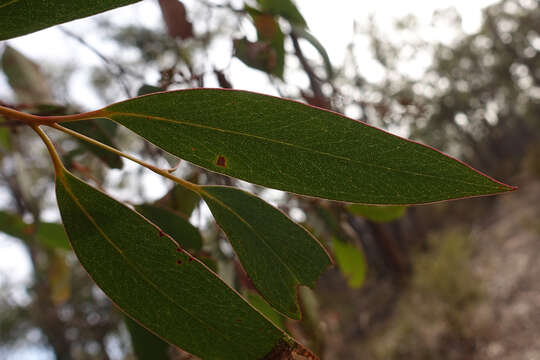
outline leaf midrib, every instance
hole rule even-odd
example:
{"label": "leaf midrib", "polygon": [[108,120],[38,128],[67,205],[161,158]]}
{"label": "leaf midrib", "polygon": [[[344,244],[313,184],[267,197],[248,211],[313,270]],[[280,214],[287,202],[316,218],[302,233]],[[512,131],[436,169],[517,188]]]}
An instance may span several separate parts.
{"label": "leaf midrib", "polygon": [[161,295],[182,311],[204,326],[225,339],[230,343],[235,344],[229,337],[206,322],[195,316],[181,305],[176,302],[168,295],[161,290],[160,287],[149,279],[147,277],[124,253],[106,234],[91,215],[86,210],[73,193],[65,181],[60,178],[58,179],[63,183],[64,187],[74,202],[98,231],[106,240],[120,255],[133,270],[142,277],[144,281],[148,283],[152,287]]}
{"label": "leaf midrib", "polygon": [[[360,161],[346,157],[286,142],[278,140],[232,130],[218,128],[206,125],[189,122],[168,118],[151,115],[146,115],[134,113],[109,111],[105,109],[102,115],[121,124],[121,122],[114,120],[114,116],[122,116],[149,119],[199,128],[230,134],[248,137],[268,142],[282,145],[302,150],[330,157],[336,159],[348,161],[362,165],[385,170],[387,171],[441,180],[451,180],[454,182],[493,190],[498,187],[492,185],[475,183],[462,180],[463,179],[447,179],[449,178],[434,175],[415,172],[401,169],[397,169],[368,162]],[[473,172],[477,173],[475,170],[471,169]],[[409,140],[403,139],[404,142]],[[443,156],[447,155],[441,154]]]}

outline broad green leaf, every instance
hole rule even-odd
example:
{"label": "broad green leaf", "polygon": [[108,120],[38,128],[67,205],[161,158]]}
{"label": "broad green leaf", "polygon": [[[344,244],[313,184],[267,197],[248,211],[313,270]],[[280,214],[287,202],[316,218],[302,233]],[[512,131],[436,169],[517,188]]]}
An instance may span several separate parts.
{"label": "broad green leaf", "polygon": [[297,36],[306,40],[318,51],[322,58],[325,65],[326,72],[329,79],[333,77],[333,67],[330,60],[329,56],[324,47],[318,40],[318,39],[309,32],[304,27],[294,26],[293,31]]}
{"label": "broad green leaf", "polygon": [[369,220],[376,222],[390,222],[396,220],[404,215],[407,209],[407,206],[374,206],[358,204],[351,204],[347,207],[351,213],[361,216]]}
{"label": "broad green leaf", "polygon": [[332,240],[332,246],[335,260],[341,271],[347,279],[348,283],[351,288],[357,288],[361,287],[365,279],[367,269],[365,257],[362,251],[351,244],[343,242],[334,237]]}
{"label": "broad green leaf", "polygon": [[259,5],[262,11],[281,16],[286,19],[291,23],[303,27],[307,26],[305,20],[295,5],[292,0],[258,0]]}
{"label": "broad green leaf", "polygon": [[42,244],[52,249],[58,249],[71,250],[68,239],[63,226],[57,223],[47,223],[43,222],[38,225],[35,235],[38,241]]}
{"label": "broad green leaf", "polygon": [[[63,124],[63,126],[87,136],[112,147],[116,147],[113,140],[115,134],[118,126],[107,119],[93,119],[91,120],[85,120]],[[121,169],[123,166],[123,162],[119,155],[113,153],[93,144],[78,139],[79,144],[90,151],[109,166],[111,168]]]}
{"label": "broad green leaf", "polygon": [[314,286],[315,282],[321,274],[331,263],[329,256],[321,245],[312,235],[281,212],[258,197],[232,187],[212,186],[203,186],[201,194],[213,214],[216,221],[226,234],[246,272],[259,292],[275,309],[288,316],[297,319],[301,316],[297,301],[296,289],[300,285]]}
{"label": "broad green leaf", "polygon": [[77,0],[72,0],[68,1],[62,0],[0,0],[0,40],[3,40],[26,34],[73,20],[93,15],[119,7],[138,2],[139,0],[110,0],[106,1],[102,0],[97,1]]}
{"label": "broad green leaf", "polygon": [[169,344],[150,332],[133,320],[125,315],[124,319],[126,326],[129,332],[134,353],[137,360],[170,360],[168,353],[170,346]]}
{"label": "broad green leaf", "polygon": [[219,89],[190,89],[143,96],[108,106],[99,113],[125,126],[169,152],[202,167],[261,185],[300,194],[350,202],[378,204],[402,204],[425,203],[505,192],[514,189],[482,174],[466,165],[431,148],[393,135],[335,113],[292,101],[250,92]]}
{"label": "broad green leaf", "polygon": [[168,209],[148,204],[144,204],[135,207],[136,211],[158,226],[165,233],[173,238],[185,249],[200,250],[202,245],[202,239],[198,229],[193,226],[188,220]]}
{"label": "broad green leaf", "polygon": [[121,310],[158,336],[203,359],[238,360],[263,359],[267,354],[276,352],[284,354],[299,351],[302,347],[267,320],[198,260],[182,249],[180,245],[138,214],[62,169],[56,174],[57,199],[64,224],[73,248],[83,266],[97,284]]}

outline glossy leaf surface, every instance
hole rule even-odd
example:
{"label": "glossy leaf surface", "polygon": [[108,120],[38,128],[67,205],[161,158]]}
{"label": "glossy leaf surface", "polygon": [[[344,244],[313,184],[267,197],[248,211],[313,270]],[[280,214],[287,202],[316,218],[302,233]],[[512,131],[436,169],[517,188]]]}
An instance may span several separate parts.
{"label": "glossy leaf surface", "polygon": [[148,204],[136,206],[136,211],[158,226],[159,226],[162,231],[173,238],[185,249],[200,250],[202,245],[202,239],[198,229],[193,226],[188,220],[168,209]]}
{"label": "glossy leaf surface", "polygon": [[169,152],[202,167],[261,185],[300,194],[350,202],[380,204],[403,204],[424,203],[504,192],[514,189],[478,172],[468,166],[429,147],[406,140],[335,113],[284,99],[243,91],[208,89],[192,89],[149,95],[114,104],[102,110],[101,114],[118,122]]}
{"label": "glossy leaf surface", "polygon": [[3,40],[26,34],[73,20],[93,15],[119,7],[138,2],[139,0],[96,0],[92,1],[82,0],[72,0],[68,1],[60,0],[0,0],[0,40]]}
{"label": "glossy leaf surface", "polygon": [[296,287],[301,284],[313,287],[315,282],[321,274],[331,263],[327,253],[318,241],[304,229],[295,223],[280,211],[256,196],[235,188],[218,186],[204,186],[201,194],[211,211],[216,221],[226,234],[250,279],[261,294],[275,309],[292,318],[300,318],[300,312],[297,302]]}
{"label": "glossy leaf surface", "polygon": [[200,262],[182,249],[174,240],[160,233],[159,229],[135,212],[78,179],[63,169],[57,176],[57,198],[64,225],[74,249],[80,261],[96,283],[124,312],[167,341],[204,359],[245,360],[261,359],[267,354],[278,349],[282,354],[293,351],[300,346],[272,324]]}
{"label": "glossy leaf surface", "polygon": [[388,222],[396,220],[404,215],[407,209],[407,206],[373,206],[357,204],[352,204],[347,207],[351,213],[361,216],[369,220],[376,222]]}

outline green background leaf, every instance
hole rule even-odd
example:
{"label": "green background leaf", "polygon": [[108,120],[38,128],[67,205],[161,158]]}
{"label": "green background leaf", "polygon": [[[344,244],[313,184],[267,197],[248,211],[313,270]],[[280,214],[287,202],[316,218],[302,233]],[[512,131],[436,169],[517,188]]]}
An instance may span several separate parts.
{"label": "green background leaf", "polygon": [[262,358],[276,348],[289,353],[296,343],[267,320],[205,266],[182,249],[170,238],[161,234],[158,228],[130,209],[76,178],[64,169],[57,176],[57,199],[64,224],[72,245],[81,263],[101,289],[127,314],[161,337],[185,350],[205,359],[253,360]]}
{"label": "green background leaf", "polygon": [[362,216],[369,220],[376,222],[389,222],[397,219],[403,216],[407,210],[407,206],[373,206],[358,204],[351,204],[347,207],[351,213]]}
{"label": "green background leaf", "polygon": [[357,288],[361,287],[365,279],[367,268],[365,257],[362,251],[351,244],[343,242],[334,237],[332,240],[332,246],[336,262],[344,275],[347,279],[348,283],[351,288]]}
{"label": "green background leaf", "polygon": [[89,16],[119,7],[138,2],[139,0],[96,0],[92,1],[82,0],[72,0],[68,1],[60,0],[2,0],[0,3],[0,40],[3,40],[26,34],[73,20]]}
{"label": "green background leaf", "polygon": [[300,310],[298,306],[296,290],[298,285],[305,285],[312,287],[320,275],[331,263],[327,253],[319,242],[304,229],[295,223],[280,211],[256,196],[234,188],[219,186],[203,186],[201,194],[217,222],[226,234],[250,279],[261,294],[275,309],[292,318],[300,318]]}
{"label": "green background leaf", "polygon": [[202,167],[261,185],[300,194],[350,202],[380,204],[405,204],[424,203],[504,192],[513,189],[478,172],[466,165],[431,148],[393,135],[335,113],[284,99],[243,91],[208,89],[192,89],[149,95],[110,105],[102,110],[102,115],[120,123],[167,151]]}

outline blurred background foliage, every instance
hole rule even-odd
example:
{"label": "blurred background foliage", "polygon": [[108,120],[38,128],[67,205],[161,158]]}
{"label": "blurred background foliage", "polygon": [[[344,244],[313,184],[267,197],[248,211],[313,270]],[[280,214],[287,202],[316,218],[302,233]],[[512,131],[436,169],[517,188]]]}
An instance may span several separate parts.
{"label": "blurred background foliage", "polygon": [[[474,33],[463,31],[461,15],[453,7],[434,12],[432,22],[447,27],[452,36],[438,41],[425,41],[414,13],[395,22],[392,36],[382,31],[374,20],[356,24],[342,64],[333,64],[324,47],[308,29],[308,23],[292,1],[196,2],[187,7],[179,0],[157,0],[163,23],[158,30],[135,25],[119,25],[106,16],[97,17],[95,30],[105,45],[117,47],[117,56],[106,55],[81,34],[62,26],[65,37],[80,44],[99,58],[102,64],[91,69],[87,86],[92,88],[104,104],[152,92],[194,87],[235,88],[236,79],[229,74],[234,58],[264,75],[267,85],[279,95],[336,111],[441,149],[495,177],[521,187],[520,194],[415,207],[371,207],[304,198],[248,184],[197,168],[168,154],[103,118],[71,124],[80,132],[152,162],[194,182],[240,186],[264,197],[308,228],[327,245],[337,264],[321,278],[315,290],[299,289],[304,318],[298,322],[285,319],[261,299],[240,266],[230,246],[197,197],[110,154],[57,133],[51,133],[67,167],[82,178],[131,204],[168,231],[189,236],[193,252],[278,326],[282,327],[326,359],[540,359],[540,285],[537,281],[540,271],[534,257],[540,253],[540,148],[538,144],[540,103],[540,7],[535,0],[503,0],[484,9],[480,28]],[[9,359],[193,359],[189,355],[167,345],[121,315],[84,272],[71,251],[59,221],[52,188],[53,172],[38,140],[17,124],[3,118],[0,123],[0,228],[4,242],[16,242],[28,255],[31,278],[22,284],[13,281],[10,273],[0,274],[0,356]],[[1,104],[45,116],[88,110],[71,99],[68,83],[78,64],[58,65],[51,59],[33,59],[32,50],[1,45],[1,69],[11,91],[0,99]],[[366,80],[356,55],[360,37],[369,41],[371,54],[381,75],[377,81]],[[418,63],[428,63],[419,74],[406,70]]]}

